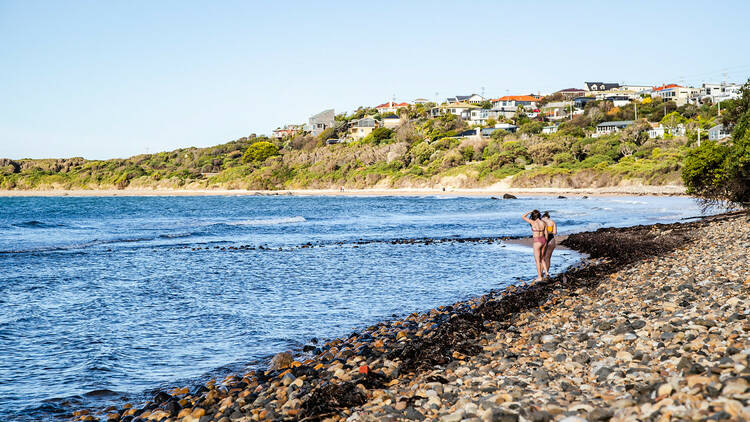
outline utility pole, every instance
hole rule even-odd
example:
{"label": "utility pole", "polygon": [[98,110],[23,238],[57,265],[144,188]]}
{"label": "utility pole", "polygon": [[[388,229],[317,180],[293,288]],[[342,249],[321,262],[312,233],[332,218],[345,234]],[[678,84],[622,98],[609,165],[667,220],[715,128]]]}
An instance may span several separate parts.
{"label": "utility pole", "polygon": [[699,126],[697,130],[698,136],[698,147],[700,147],[701,140],[700,135],[700,130],[701,130]]}
{"label": "utility pole", "polygon": [[638,103],[634,102],[634,120],[638,121],[637,114],[637,104]]}

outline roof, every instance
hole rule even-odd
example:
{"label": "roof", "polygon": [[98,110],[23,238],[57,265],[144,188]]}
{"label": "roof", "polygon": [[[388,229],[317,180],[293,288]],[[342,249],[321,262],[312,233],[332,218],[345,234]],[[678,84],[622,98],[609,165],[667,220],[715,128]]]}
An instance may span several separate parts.
{"label": "roof", "polygon": [[585,90],[576,88],[567,88],[557,91],[558,92],[585,92]]}
{"label": "roof", "polygon": [[410,105],[409,104],[405,102],[400,103],[390,102],[386,102],[388,103],[381,104],[375,107],[376,109],[385,108],[390,108],[397,107],[395,108],[402,107],[407,107]]}
{"label": "roof", "polygon": [[479,108],[479,106],[472,104],[460,102],[456,103],[452,103],[444,104],[438,107],[445,108]]}
{"label": "roof", "polygon": [[528,95],[520,95],[518,96],[506,96],[496,99],[492,100],[492,102],[504,101],[535,102],[539,101],[539,99],[535,97]]}
{"label": "roof", "polygon": [[320,119],[327,118],[333,120],[335,116],[335,114],[334,109],[328,109],[321,112],[310,117],[310,119]]}
{"label": "roof", "polygon": [[[585,82],[585,85],[590,89],[593,85],[595,88],[594,90],[600,91],[603,90],[607,90],[620,87],[620,83],[615,83],[593,82]],[[600,88],[603,86],[605,88]]]}
{"label": "roof", "polygon": [[630,120],[626,121],[616,121],[604,122],[597,125],[597,127],[621,126],[627,126],[634,123],[634,121]]}
{"label": "roof", "polygon": [[653,91],[658,91],[666,89],[675,88],[677,88],[682,87],[676,84],[667,84],[657,87],[653,87]]}

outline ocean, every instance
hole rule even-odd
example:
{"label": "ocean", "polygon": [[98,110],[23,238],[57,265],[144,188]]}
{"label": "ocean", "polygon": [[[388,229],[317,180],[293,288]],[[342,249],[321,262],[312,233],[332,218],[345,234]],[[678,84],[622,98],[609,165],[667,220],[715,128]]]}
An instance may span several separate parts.
{"label": "ocean", "polygon": [[[448,304],[536,277],[531,250],[496,238],[531,235],[520,215],[531,209],[549,210],[561,234],[640,224],[669,223],[701,215],[700,206],[686,197],[524,197],[514,200],[450,196],[392,197],[205,196],[201,197],[1,197],[0,207],[0,420],[50,420],[80,408],[143,400],[152,390],[188,385],[263,365],[274,352],[299,349],[312,340],[338,337],[376,322]],[[560,272],[582,259],[575,251],[558,250],[553,257],[553,273]]]}

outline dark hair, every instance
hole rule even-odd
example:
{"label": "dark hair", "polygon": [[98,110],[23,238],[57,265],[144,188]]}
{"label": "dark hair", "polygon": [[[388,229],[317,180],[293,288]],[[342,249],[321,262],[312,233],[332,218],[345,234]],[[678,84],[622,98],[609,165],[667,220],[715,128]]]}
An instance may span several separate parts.
{"label": "dark hair", "polygon": [[550,215],[548,211],[545,211],[542,215],[543,218],[550,218]]}
{"label": "dark hair", "polygon": [[535,209],[535,210],[532,211],[530,215],[531,220],[536,220],[541,218],[541,215],[539,211]]}

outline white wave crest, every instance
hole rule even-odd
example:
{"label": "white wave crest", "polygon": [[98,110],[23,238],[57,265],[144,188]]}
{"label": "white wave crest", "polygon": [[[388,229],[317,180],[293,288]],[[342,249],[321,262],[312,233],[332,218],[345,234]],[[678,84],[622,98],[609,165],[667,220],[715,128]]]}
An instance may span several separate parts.
{"label": "white wave crest", "polygon": [[228,225],[241,226],[263,226],[272,225],[289,224],[306,222],[307,221],[304,217],[300,216],[296,216],[294,217],[281,217],[277,218],[257,219],[253,219],[245,220],[234,222],[227,223]]}

